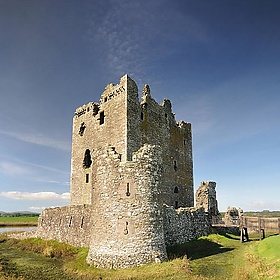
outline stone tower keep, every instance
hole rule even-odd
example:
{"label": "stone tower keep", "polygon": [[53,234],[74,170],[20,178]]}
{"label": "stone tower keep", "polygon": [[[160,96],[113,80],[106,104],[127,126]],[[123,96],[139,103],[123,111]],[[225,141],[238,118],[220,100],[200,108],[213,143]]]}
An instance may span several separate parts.
{"label": "stone tower keep", "polygon": [[[77,108],[73,120],[71,176],[71,205],[92,204],[105,184],[101,186],[96,185],[96,174],[95,165],[96,159],[94,155],[96,151],[108,145],[113,147],[122,163],[131,161],[133,153],[145,144],[157,145],[161,146],[163,162],[162,169],[161,200],[168,205],[172,205],[176,208],[184,206],[193,206],[194,202],[193,191],[193,174],[191,124],[182,121],[177,123],[172,112],[170,100],[166,100],[160,105],[151,97],[149,85],[144,86],[141,102],[139,101],[137,84],[126,74],[121,79],[119,85],[108,84],[101,96],[100,104],[92,102]],[[104,177],[103,183],[107,181]]]}
{"label": "stone tower keep", "polygon": [[111,83],[106,86],[99,103],[91,102],[76,109],[73,120],[71,171],[70,206],[45,209],[40,216],[37,232],[37,236],[48,239],[54,239],[78,246],[89,246],[87,261],[97,267],[118,268],[163,261],[167,259],[166,246],[183,243],[208,233],[210,229],[207,217],[202,209],[194,209],[192,145],[191,123],[176,122],[169,100],[164,100],[160,105],[151,97],[149,85],[145,85],[139,101],[137,84],[126,74],[117,85]]}

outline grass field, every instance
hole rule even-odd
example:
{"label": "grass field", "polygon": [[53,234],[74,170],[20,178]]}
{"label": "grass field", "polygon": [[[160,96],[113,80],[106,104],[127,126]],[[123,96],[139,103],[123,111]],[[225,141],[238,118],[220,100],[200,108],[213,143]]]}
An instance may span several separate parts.
{"label": "grass field", "polygon": [[231,279],[235,280],[266,279],[280,279],[280,236],[273,236],[260,241],[254,241],[241,244],[237,236],[229,235],[223,236],[214,234],[183,245],[170,247],[168,251],[170,261],[159,264],[152,264],[134,268],[115,270],[108,270],[98,269],[88,266],[85,261],[88,249],[84,248],[78,248],[53,241],[44,241],[40,239],[16,240],[2,238],[0,241],[0,279],[22,279],[37,279],[58,279],[62,280],[75,279],[121,279],[125,280],[150,279],[187,279],[191,280],[214,279]]}
{"label": "grass field", "polygon": [[0,226],[22,226],[37,225],[38,217],[39,216],[21,216],[17,217],[3,216],[5,217],[0,217]]}

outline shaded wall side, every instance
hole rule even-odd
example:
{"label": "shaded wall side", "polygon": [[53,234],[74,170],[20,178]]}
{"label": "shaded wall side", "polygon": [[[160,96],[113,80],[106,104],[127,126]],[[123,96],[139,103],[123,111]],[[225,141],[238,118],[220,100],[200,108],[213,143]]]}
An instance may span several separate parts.
{"label": "shaded wall side", "polygon": [[140,110],[140,105],[138,93],[138,89],[136,84],[133,80],[128,77],[127,80],[127,97],[126,101],[127,113],[127,133],[126,138],[127,144],[126,142],[127,150],[127,160],[131,162],[133,152],[137,151],[141,146],[142,142],[141,143],[140,124],[140,117],[141,119]]}
{"label": "shaded wall side", "polygon": [[169,100],[164,100],[163,104],[160,105],[148,94],[142,96],[141,109],[143,119],[141,120],[140,127],[142,138],[142,143],[158,145],[162,146],[163,156],[163,169],[162,201],[167,204],[176,207],[191,207],[194,205],[193,182],[192,144],[191,131],[191,124],[182,122],[177,123],[171,109],[171,104]]}

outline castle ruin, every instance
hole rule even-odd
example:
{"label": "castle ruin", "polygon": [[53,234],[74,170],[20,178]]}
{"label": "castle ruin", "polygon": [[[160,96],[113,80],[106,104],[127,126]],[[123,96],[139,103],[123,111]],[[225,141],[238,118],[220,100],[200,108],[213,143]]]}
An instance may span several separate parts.
{"label": "castle ruin", "polygon": [[207,234],[211,231],[209,220],[203,204],[195,209],[194,205],[192,143],[191,123],[177,122],[172,111],[171,102],[165,99],[160,105],[151,97],[149,85],[145,85],[139,102],[137,84],[126,74],[120,80],[119,84],[108,84],[103,92],[99,103],[91,102],[76,109],[73,120],[70,195],[70,206],[44,209],[40,217],[37,232],[37,236],[47,239],[54,239],[77,246],[89,246],[87,262],[97,267],[110,268],[122,268],[167,260],[166,246],[183,243]]}

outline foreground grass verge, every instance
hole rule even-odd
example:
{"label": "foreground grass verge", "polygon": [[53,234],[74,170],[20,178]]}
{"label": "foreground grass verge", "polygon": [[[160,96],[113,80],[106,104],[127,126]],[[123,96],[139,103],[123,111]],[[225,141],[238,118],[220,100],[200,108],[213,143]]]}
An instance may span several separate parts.
{"label": "foreground grass verge", "polygon": [[0,241],[0,280],[5,279],[31,279],[67,279],[128,279],[188,279],[192,280],[207,279],[236,279],[240,280],[251,279],[279,279],[279,264],[280,258],[279,254],[280,242],[280,237],[276,236],[268,238],[262,241],[252,242],[240,244],[238,237],[232,236],[211,235],[183,245],[170,247],[168,253],[170,261],[159,264],[152,264],[134,268],[115,270],[108,270],[98,269],[88,266],[85,261],[88,250],[85,248],[78,248],[53,241],[46,241],[39,239],[16,240],[3,238]]}

